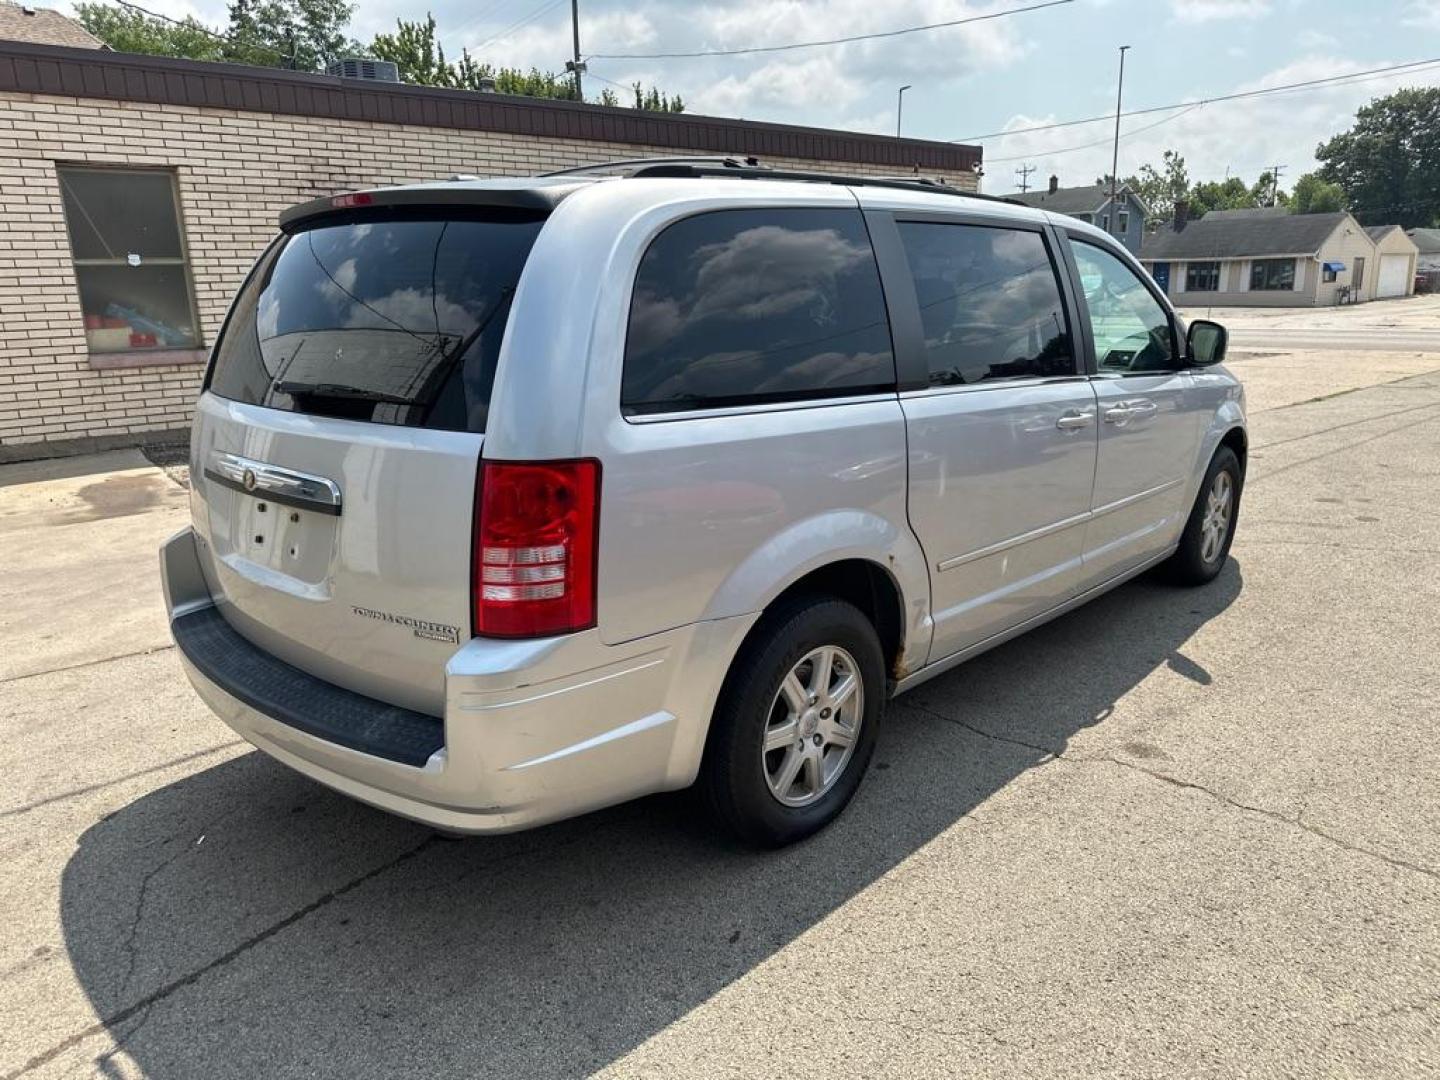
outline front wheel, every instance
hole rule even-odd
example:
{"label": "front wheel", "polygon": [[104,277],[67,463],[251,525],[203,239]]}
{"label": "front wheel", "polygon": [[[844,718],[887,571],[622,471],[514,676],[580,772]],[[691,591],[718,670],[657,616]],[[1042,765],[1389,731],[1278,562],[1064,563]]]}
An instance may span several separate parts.
{"label": "front wheel", "polygon": [[837,817],[857,790],[872,754],[884,710],[887,689],[882,648],[873,625],[853,604],[819,596],[799,600],[767,614],[736,659],[716,707],[700,780],[703,794],[719,824],[749,843],[776,848],[810,835]]}
{"label": "front wheel", "polygon": [[1166,565],[1168,576],[1178,584],[1201,585],[1213,580],[1220,572],[1232,544],[1239,506],[1242,478],[1239,460],[1230,447],[1220,447],[1212,459],[1176,551]]}

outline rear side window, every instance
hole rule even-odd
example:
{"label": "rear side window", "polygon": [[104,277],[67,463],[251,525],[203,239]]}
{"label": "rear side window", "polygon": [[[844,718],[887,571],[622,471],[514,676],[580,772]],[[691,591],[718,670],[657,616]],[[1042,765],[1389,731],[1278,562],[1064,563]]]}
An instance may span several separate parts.
{"label": "rear side window", "polygon": [[404,426],[480,432],[485,429],[498,354],[513,291],[543,221],[530,217],[364,219],[321,225],[280,239],[264,254],[238,298],[217,349],[208,388],[224,398],[288,411]]}
{"label": "rear side window", "polygon": [[904,222],[897,223],[916,290],[926,348],[931,386],[961,385],[993,380],[1073,375],[1077,372],[1074,351],[1055,269],[1044,240],[1038,232],[960,224]]}
{"label": "rear side window", "polygon": [[894,389],[895,375],[889,326],[874,254],[859,210],[793,209],[715,211],[679,221],[657,236],[642,259],[633,293],[622,380],[622,409],[630,414],[805,399]]}

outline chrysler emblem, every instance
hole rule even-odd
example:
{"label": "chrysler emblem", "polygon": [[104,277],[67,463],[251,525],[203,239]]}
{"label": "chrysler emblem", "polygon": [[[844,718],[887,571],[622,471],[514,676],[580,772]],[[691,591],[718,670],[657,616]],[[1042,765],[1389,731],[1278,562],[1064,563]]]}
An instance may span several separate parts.
{"label": "chrysler emblem", "polygon": [[247,492],[255,490],[257,479],[255,473],[252,469],[246,468],[243,473],[242,482],[244,488]]}

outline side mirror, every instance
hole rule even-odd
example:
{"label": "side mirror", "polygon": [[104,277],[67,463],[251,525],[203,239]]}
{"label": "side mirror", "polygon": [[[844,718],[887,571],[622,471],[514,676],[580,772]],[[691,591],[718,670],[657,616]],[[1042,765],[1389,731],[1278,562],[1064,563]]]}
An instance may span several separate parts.
{"label": "side mirror", "polygon": [[1221,363],[1225,357],[1228,341],[1228,332],[1224,326],[1215,322],[1206,320],[1197,320],[1189,324],[1186,341],[1188,362],[1191,366],[1211,366]]}

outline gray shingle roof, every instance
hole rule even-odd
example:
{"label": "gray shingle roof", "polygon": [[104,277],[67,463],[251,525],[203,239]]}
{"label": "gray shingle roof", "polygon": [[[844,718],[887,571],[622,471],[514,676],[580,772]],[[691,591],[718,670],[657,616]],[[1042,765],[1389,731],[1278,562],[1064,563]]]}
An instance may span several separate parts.
{"label": "gray shingle roof", "polygon": [[104,48],[103,43],[93,36],[78,22],[52,9],[28,7],[0,0],[0,40],[5,40],[88,48]]}
{"label": "gray shingle roof", "polygon": [[1318,214],[1241,215],[1209,213],[1197,221],[1190,222],[1178,232],[1169,226],[1144,239],[1140,258],[1147,260],[1222,258],[1315,253],[1340,223],[1350,217],[1344,212]]}
{"label": "gray shingle roof", "polygon": [[1096,212],[1109,199],[1109,185],[1088,185],[1080,187],[1059,188],[1053,193],[1045,189],[1010,196],[1028,205],[1063,214],[1088,213]]}
{"label": "gray shingle roof", "polygon": [[1440,252],[1440,228],[1416,228],[1407,231],[1407,235],[1414,242],[1421,253],[1430,254]]}
{"label": "gray shingle roof", "polygon": [[1378,242],[1387,234],[1392,230],[1398,228],[1398,225],[1390,224],[1392,225],[1365,226],[1365,231],[1372,241]]}

